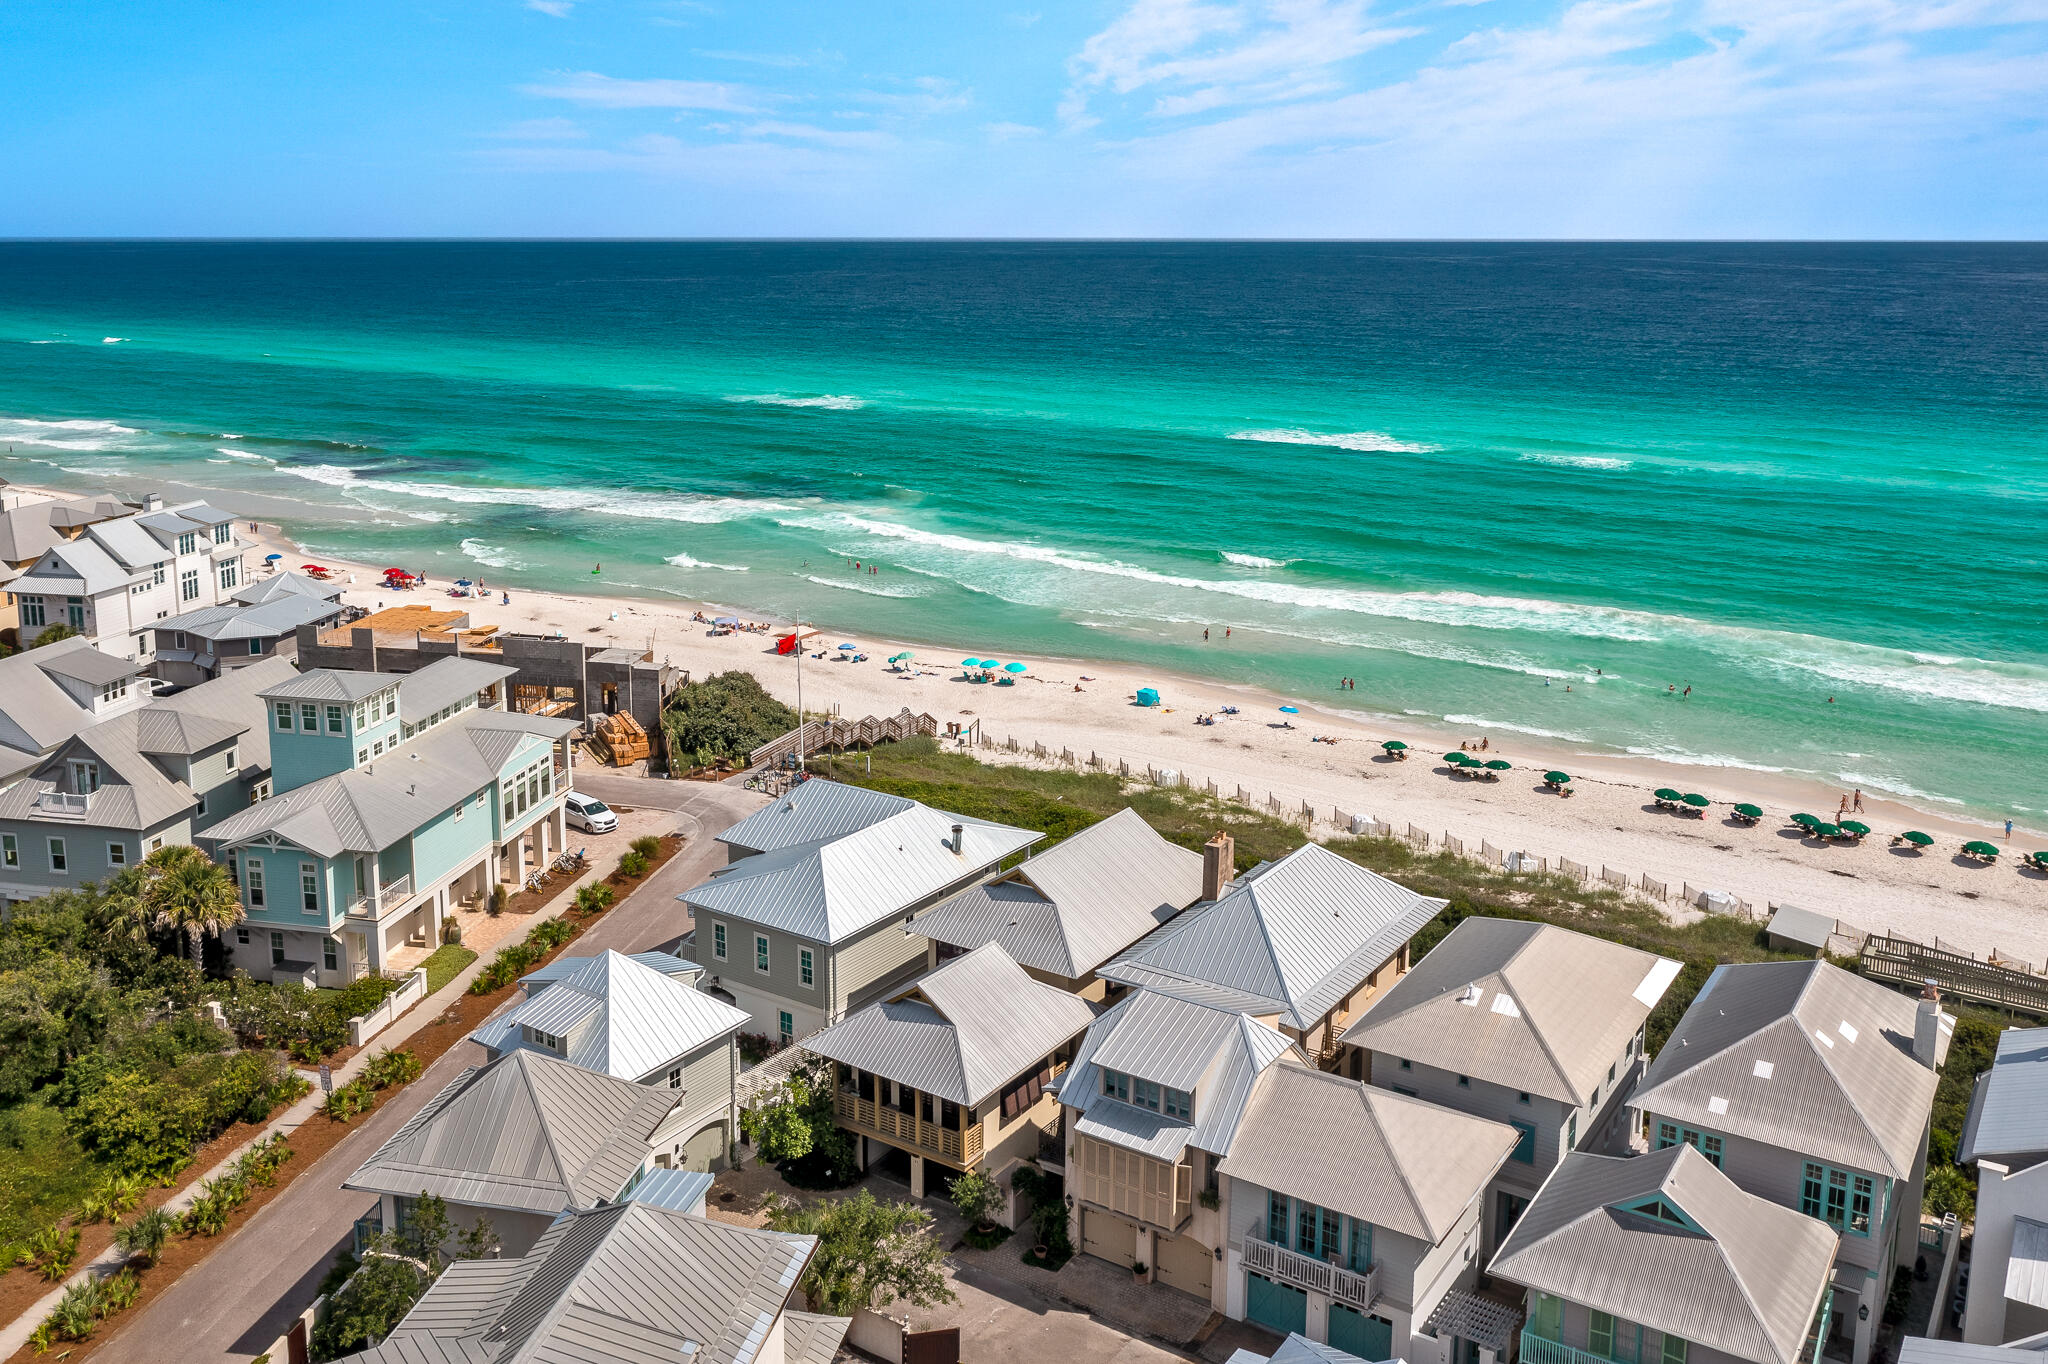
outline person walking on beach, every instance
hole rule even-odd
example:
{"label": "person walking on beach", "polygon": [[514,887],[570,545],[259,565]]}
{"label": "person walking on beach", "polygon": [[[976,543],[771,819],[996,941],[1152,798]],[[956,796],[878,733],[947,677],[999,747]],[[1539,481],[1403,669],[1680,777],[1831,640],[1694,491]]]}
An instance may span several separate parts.
{"label": "person walking on beach", "polygon": [[1853,794],[1853,809],[1855,813],[1864,813],[1864,808],[1863,801],[1860,788],[1856,788]]}
{"label": "person walking on beach", "polygon": [[2010,818],[2005,821],[2005,835],[2007,840],[2010,841],[2013,829],[2013,822]]}
{"label": "person walking on beach", "polygon": [[1210,640],[1210,630],[1206,626],[1203,632],[1203,638],[1206,643]]}

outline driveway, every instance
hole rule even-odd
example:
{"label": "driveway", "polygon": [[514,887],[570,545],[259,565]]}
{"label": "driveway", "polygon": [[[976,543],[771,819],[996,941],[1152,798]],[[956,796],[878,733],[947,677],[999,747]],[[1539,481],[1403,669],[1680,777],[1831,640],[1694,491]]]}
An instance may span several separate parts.
{"label": "driveway", "polygon": [[[482,1060],[481,1049],[465,1041],[446,1052],[416,1081],[387,1099],[365,1121],[158,1298],[122,1324],[94,1355],[99,1364],[155,1364],[172,1357],[185,1364],[231,1361],[243,1364],[269,1347],[311,1300],[334,1257],[349,1243],[354,1221],[374,1204],[375,1196],[343,1190],[338,1185],[461,1070]],[[676,782],[578,770],[575,786],[621,806],[673,810],[689,841],[681,853],[579,937],[574,950],[581,955],[607,948],[628,952],[644,950],[672,940],[688,929],[687,914],[673,896],[725,863],[724,850],[712,837],[766,803],[766,797],[731,786]]]}

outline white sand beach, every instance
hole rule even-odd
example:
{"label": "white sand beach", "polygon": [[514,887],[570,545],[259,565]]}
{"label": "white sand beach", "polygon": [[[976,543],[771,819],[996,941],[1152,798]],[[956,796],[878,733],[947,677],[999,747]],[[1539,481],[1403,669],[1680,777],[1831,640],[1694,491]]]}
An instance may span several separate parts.
{"label": "white sand beach", "polygon": [[[821,624],[816,642],[836,656],[802,663],[803,704],[853,717],[912,709],[1022,743],[1185,772],[1191,780],[1314,806],[1325,823],[1338,810],[1465,840],[1625,873],[1731,893],[1757,906],[1790,902],[1874,930],[2040,965],[2048,959],[2048,878],[2018,869],[2016,853],[2048,845],[2048,837],[2018,830],[2011,845],[1998,830],[1864,794],[1862,819],[1875,831],[1861,846],[1822,844],[1792,836],[1784,817],[1801,809],[1832,820],[1843,792],[1760,772],[1704,770],[1581,752],[1508,733],[1456,733],[1354,718],[1372,702],[1367,690],[1344,693],[1343,703],[1282,715],[1281,699],[1258,690],[1069,659],[1022,659],[1031,669],[1014,687],[964,681],[958,646],[876,638],[849,626]],[[716,637],[693,614],[750,616],[744,608],[527,590],[451,602],[445,580],[402,595],[382,590],[378,568],[323,557],[320,561],[357,580],[344,599],[367,608],[410,603],[468,610],[475,624],[646,648],[696,677],[736,668],[753,672],[774,695],[795,704],[799,665],[774,653],[772,635],[744,632]],[[1452,778],[1440,755],[1481,739],[1515,767],[1496,782]],[[1703,819],[1659,811],[1650,792],[1664,786],[1707,795],[1718,803]],[[1959,857],[1963,841],[1988,838],[2008,853],[1990,866]],[[1738,826],[1720,801],[1759,803],[1767,815],[1756,827]],[[1924,853],[1893,846],[1891,834],[1922,829],[1938,841]],[[1541,774],[1553,767],[1573,774],[1571,799],[1544,789]],[[906,648],[918,654],[914,671],[893,672],[884,660]],[[1379,747],[1388,738],[1411,744],[1409,761],[1389,761]],[[1162,690],[1160,709],[1139,708],[1132,699],[1142,685]],[[858,642],[868,662],[838,661],[840,642]],[[1233,705],[1240,711],[1206,727],[1196,717]],[[279,536],[286,568],[307,556]]]}

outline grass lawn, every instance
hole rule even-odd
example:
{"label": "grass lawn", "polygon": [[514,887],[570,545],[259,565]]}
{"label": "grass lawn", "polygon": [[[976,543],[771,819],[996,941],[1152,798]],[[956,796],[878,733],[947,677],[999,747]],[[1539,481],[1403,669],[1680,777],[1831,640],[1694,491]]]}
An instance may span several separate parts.
{"label": "grass lawn", "polygon": [[431,996],[477,959],[478,954],[473,950],[454,944],[448,944],[440,947],[421,963],[427,973],[427,993]]}
{"label": "grass lawn", "polygon": [[0,1111],[0,1256],[0,1267],[14,1264],[12,1249],[44,1226],[74,1212],[81,1199],[105,1177],[107,1171],[84,1150],[70,1132],[61,1113],[34,1098]]}

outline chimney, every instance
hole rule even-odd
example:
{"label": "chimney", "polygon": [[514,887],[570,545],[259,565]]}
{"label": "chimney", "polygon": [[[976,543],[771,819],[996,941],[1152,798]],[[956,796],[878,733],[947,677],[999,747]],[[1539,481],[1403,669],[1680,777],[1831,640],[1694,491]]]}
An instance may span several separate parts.
{"label": "chimney", "polygon": [[1202,898],[1206,901],[1220,900],[1229,886],[1234,874],[1234,839],[1226,832],[1218,830],[1203,847],[1203,871]]}
{"label": "chimney", "polygon": [[160,493],[153,492],[144,495],[142,511],[147,512],[154,512],[162,510],[164,504]]}
{"label": "chimney", "polygon": [[963,825],[957,823],[952,825],[950,845],[952,851],[956,856],[963,854],[964,838],[964,830]]}
{"label": "chimney", "polygon": [[1942,1017],[1937,980],[1925,977],[1918,1006],[1912,1050],[1916,1059],[1931,1069],[1938,1069],[1941,1063],[1941,1045]]}

